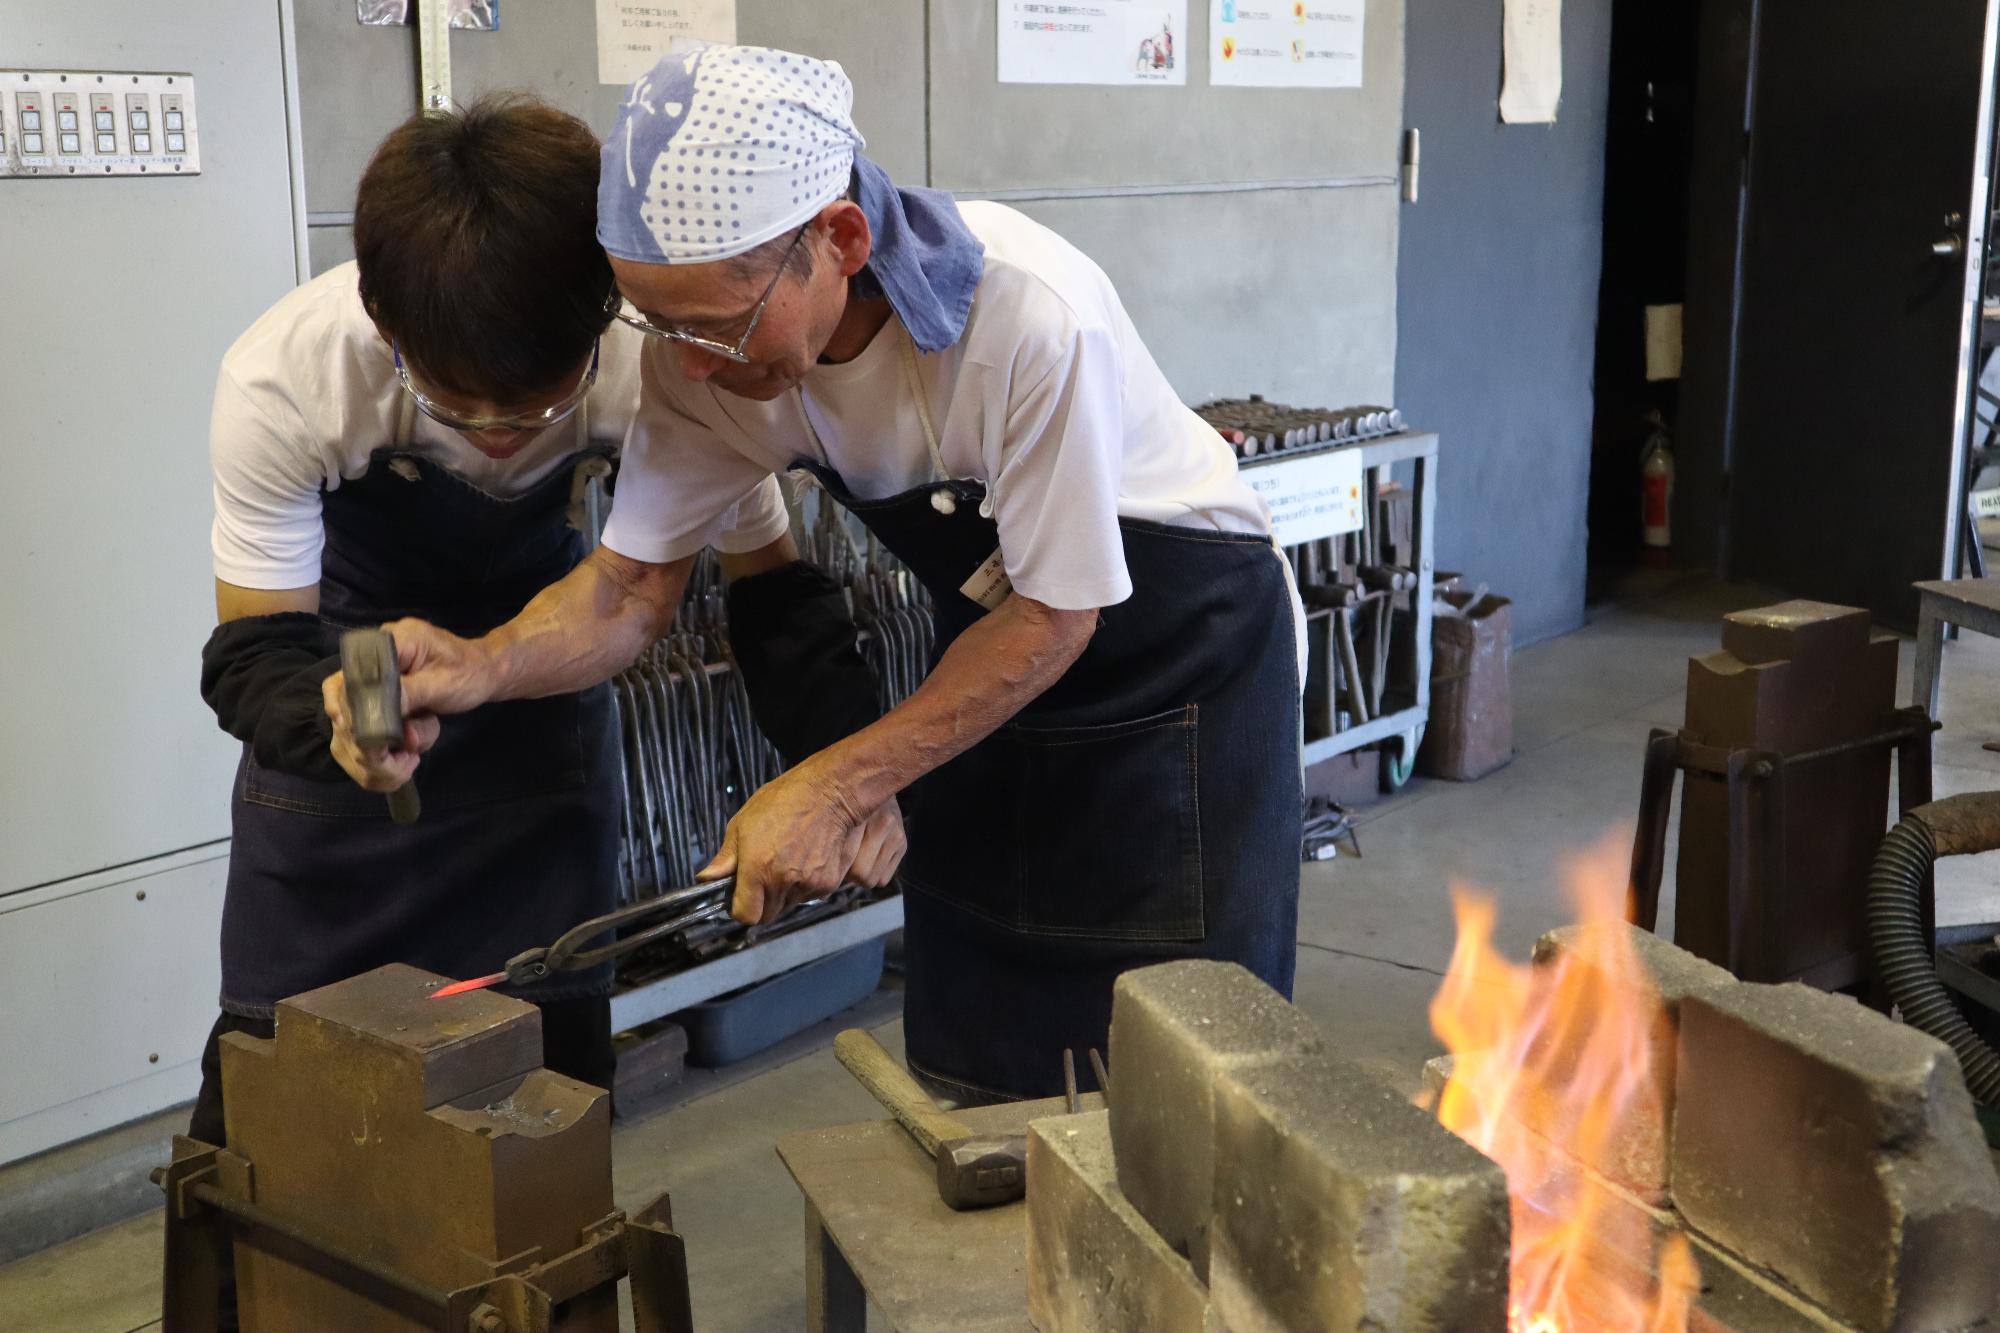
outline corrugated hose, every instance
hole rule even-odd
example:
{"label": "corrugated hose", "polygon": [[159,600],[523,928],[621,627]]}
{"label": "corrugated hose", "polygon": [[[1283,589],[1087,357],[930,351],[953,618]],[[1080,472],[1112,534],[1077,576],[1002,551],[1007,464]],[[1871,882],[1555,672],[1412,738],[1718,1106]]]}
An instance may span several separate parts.
{"label": "corrugated hose", "polygon": [[1878,973],[1906,1022],[1946,1043],[1958,1057],[1969,1090],[1975,1099],[1988,1106],[2000,1106],[2000,1055],[1968,1023],[1936,973],[1931,942],[1924,929],[1922,905],[1939,852],[1932,827],[1918,810],[1904,817],[1886,836],[1869,874],[1867,903],[1869,933]]}

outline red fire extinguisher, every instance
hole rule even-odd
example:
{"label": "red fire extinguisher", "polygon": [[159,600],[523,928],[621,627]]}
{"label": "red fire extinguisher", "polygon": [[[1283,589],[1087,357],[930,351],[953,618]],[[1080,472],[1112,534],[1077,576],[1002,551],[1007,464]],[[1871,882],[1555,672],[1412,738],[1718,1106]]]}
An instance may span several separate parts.
{"label": "red fire extinguisher", "polygon": [[1664,550],[1671,546],[1671,508],[1674,480],[1674,465],[1669,434],[1662,417],[1656,412],[1651,415],[1655,428],[1643,451],[1641,469],[1643,544],[1648,548]]}

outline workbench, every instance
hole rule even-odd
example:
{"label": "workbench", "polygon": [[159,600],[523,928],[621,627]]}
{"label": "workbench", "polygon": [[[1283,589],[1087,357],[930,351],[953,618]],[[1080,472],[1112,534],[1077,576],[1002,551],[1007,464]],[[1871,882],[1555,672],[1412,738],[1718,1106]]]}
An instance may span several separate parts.
{"label": "workbench", "polygon": [[1911,703],[1934,720],[1938,715],[1943,645],[1948,625],[2000,639],[2000,577],[1921,581],[1914,585],[1919,596],[1920,616],[1916,634]]}
{"label": "workbench", "polygon": [[[933,1161],[897,1122],[887,1119],[785,1135],[776,1150],[802,1192],[805,1220],[806,1327],[810,1333],[865,1333],[868,1301],[873,1301],[895,1333],[1031,1333],[1026,1288],[1027,1208],[1026,1201],[962,1214],[946,1207],[938,1194]],[[952,1113],[976,1133],[1025,1133],[1029,1121],[1067,1113],[1064,1101],[1058,1098],[962,1110]],[[1080,1099],[1084,1111],[1103,1108],[1102,1095],[1091,1093]]]}

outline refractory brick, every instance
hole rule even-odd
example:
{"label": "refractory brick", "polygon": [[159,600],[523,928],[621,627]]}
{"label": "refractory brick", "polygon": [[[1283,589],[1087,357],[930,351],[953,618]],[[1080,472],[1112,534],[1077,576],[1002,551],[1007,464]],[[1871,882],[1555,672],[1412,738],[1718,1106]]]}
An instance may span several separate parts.
{"label": "refractory brick", "polygon": [[1233,1333],[1284,1333],[1301,1328],[1337,1332],[1455,1333],[1506,1328],[1510,1227],[1507,1185],[1501,1169],[1406,1100],[1349,1062],[1324,1054],[1221,1074],[1215,1100],[1215,1203],[1209,1280],[1214,1312]]}
{"label": "refractory brick", "polygon": [[[1590,970],[1605,982],[1610,993],[1627,995],[1633,1003],[1644,1003],[1647,993],[1658,997],[1658,1010],[1649,1021],[1647,1078],[1634,1092],[1594,1168],[1654,1206],[1664,1205],[1670,1197],[1670,1142],[1679,1015],[1682,1002],[1691,996],[1708,994],[1739,984],[1728,972],[1643,929],[1621,922],[1569,926],[1544,934],[1533,948],[1536,965],[1549,968],[1561,962]],[[1553,1144],[1565,1144],[1574,1140],[1574,1126],[1565,1121],[1577,1108],[1541,1105],[1524,1097],[1516,1108],[1534,1131]]]}
{"label": "refractory brick", "polygon": [[1143,968],[1122,974],[1116,982],[1110,1041],[1111,1092],[1108,1099],[1112,1137],[1117,1146],[1118,1181],[1126,1197],[1166,1240],[1192,1260],[1196,1274],[1206,1281],[1213,1159],[1214,1080],[1223,1073],[1299,1058],[1323,1050],[1323,1039],[1314,1024],[1267,985],[1236,964],[1191,959]]}
{"label": "refractory brick", "polygon": [[2000,1290],[2000,1186],[1954,1055],[1938,1041],[1843,998],[1797,985],[1742,985],[1686,999],[1682,1007],[1671,1174],[1676,1207],[1693,1226],[1868,1333],[1958,1328],[1989,1315]]}
{"label": "refractory brick", "polygon": [[1167,1245],[1119,1191],[1106,1111],[1032,1121],[1028,1141],[1028,1240],[1027,1273],[1030,1317],[1042,1333],[1124,1333],[1132,1329],[1154,1333],[1203,1333],[1208,1317],[1208,1295],[1186,1259]]}

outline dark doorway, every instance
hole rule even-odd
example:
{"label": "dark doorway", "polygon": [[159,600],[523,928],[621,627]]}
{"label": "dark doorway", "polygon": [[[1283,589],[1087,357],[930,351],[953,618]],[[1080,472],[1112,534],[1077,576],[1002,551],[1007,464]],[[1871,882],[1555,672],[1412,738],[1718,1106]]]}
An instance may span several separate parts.
{"label": "dark doorway", "polygon": [[1688,369],[1683,389],[1681,479],[1700,513],[1683,558],[1808,597],[1866,607],[1893,626],[1914,622],[1913,580],[1939,577],[1952,567],[1963,505],[1960,430],[1974,304],[1968,300],[1968,239],[1978,249],[1985,201],[1973,202],[1988,42],[1988,0],[1928,0],[1908,16],[1859,0],[1711,0],[1703,6],[1687,305]]}
{"label": "dark doorway", "polygon": [[1688,186],[1696,61],[1696,6],[1644,0],[1618,0],[1614,3],[1605,171],[1604,243],[1596,344],[1589,552],[1593,599],[1614,589],[1641,558],[1641,461],[1654,432],[1664,426],[1671,439],[1678,415],[1678,379],[1647,379],[1647,307],[1674,307],[1682,304],[1687,252]]}

